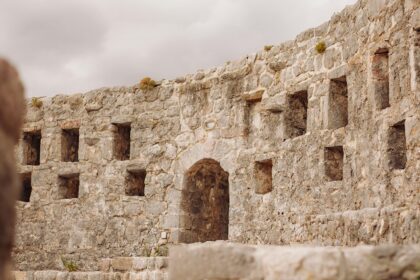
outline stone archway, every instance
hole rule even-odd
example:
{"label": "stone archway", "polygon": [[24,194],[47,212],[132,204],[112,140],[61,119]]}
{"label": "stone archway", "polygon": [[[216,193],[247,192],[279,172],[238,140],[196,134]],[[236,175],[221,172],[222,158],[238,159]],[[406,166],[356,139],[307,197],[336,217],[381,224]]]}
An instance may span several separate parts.
{"label": "stone archway", "polygon": [[180,221],[181,233],[180,238],[180,242],[185,243],[201,242],[219,240],[228,240],[229,210],[229,176],[228,172],[224,171],[219,162],[212,159],[202,159],[189,168],[185,174],[184,183],[181,200],[181,208],[184,214]]}

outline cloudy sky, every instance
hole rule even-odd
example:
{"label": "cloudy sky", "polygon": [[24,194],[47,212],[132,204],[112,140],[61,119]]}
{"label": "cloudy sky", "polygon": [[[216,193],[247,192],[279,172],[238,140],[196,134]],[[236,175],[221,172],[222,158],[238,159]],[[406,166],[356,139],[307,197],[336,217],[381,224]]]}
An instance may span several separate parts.
{"label": "cloudy sky", "polygon": [[264,45],[276,44],[292,38],[309,27],[314,27],[328,20],[334,12],[339,11],[347,5],[355,3],[355,0],[158,0],[0,0],[0,56],[5,56],[17,66],[24,81],[28,96],[49,96],[57,94],[71,94],[105,86],[132,85],[145,76],[150,76],[156,79],[166,78],[170,79],[189,73],[219,65],[228,60],[234,60],[263,48]]}

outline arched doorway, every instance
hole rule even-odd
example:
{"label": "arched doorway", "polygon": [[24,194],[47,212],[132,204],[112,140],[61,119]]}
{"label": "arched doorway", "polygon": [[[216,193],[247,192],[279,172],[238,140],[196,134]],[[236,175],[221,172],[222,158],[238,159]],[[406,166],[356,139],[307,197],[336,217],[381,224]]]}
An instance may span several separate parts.
{"label": "arched doorway", "polygon": [[201,242],[219,240],[228,240],[229,210],[229,175],[220,165],[220,163],[212,159],[202,159],[194,164],[185,174],[184,185],[181,200],[181,208],[184,213],[180,221],[181,231],[180,242],[185,243]]}

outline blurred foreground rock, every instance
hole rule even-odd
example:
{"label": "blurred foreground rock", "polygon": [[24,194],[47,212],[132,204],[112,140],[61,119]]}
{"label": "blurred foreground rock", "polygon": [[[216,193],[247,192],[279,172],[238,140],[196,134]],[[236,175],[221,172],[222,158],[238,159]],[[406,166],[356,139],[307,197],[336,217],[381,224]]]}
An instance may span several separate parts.
{"label": "blurred foreground rock", "polygon": [[15,166],[14,147],[18,140],[23,120],[24,112],[24,100],[23,87],[16,71],[7,61],[0,59],[0,279],[8,279],[7,271],[10,267],[10,258],[13,241],[15,218],[15,202],[17,190],[17,178]]}
{"label": "blurred foreground rock", "polygon": [[273,280],[282,279],[293,280],[308,279],[337,280],[376,279],[420,279],[420,245],[405,246],[393,245],[369,246],[360,246],[352,248],[338,247],[276,246],[254,246],[221,242],[208,242],[174,247],[170,250],[169,267],[169,275],[171,280],[229,279],[258,280]]}

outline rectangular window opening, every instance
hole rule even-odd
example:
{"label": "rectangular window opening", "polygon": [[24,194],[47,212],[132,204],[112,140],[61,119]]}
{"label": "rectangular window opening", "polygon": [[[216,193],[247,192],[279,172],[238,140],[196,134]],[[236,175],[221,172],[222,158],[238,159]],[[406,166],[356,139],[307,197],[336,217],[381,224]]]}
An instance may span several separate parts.
{"label": "rectangular window opening", "polygon": [[144,196],[146,171],[144,170],[137,170],[135,171],[128,171],[127,173],[125,190],[125,194],[128,196]]}
{"label": "rectangular window opening", "polygon": [[255,193],[260,194],[265,194],[272,191],[272,168],[273,166],[271,158],[270,160],[260,161],[255,162],[255,167],[254,174],[256,182]]}
{"label": "rectangular window opening", "polygon": [[117,160],[129,160],[130,158],[130,144],[131,140],[130,138],[131,128],[131,124],[129,123],[127,124],[114,124],[114,141],[113,150],[114,158]]}
{"label": "rectangular window opening", "polygon": [[41,137],[41,130],[36,130],[38,131],[24,132],[23,137],[23,164],[26,165],[39,165],[40,163],[40,159]]}
{"label": "rectangular window opening", "polygon": [[288,99],[289,113],[286,122],[287,131],[287,135],[291,138],[297,137],[305,134],[307,130],[307,121],[308,99],[308,91],[299,91],[289,96]]}
{"label": "rectangular window opening", "polygon": [[74,128],[72,129],[64,129],[62,130],[61,145],[61,149],[62,161],[67,162],[77,162],[78,160],[79,142],[79,128]]}
{"label": "rectangular window opening", "polygon": [[19,199],[19,201],[26,202],[30,202],[30,198],[32,190],[32,178],[31,173],[22,173],[24,174],[20,174],[21,180],[21,189]]}
{"label": "rectangular window opening", "polygon": [[339,78],[330,80],[330,85],[329,91],[328,118],[328,129],[336,129],[344,127],[348,124],[348,88],[346,76],[344,76]]}
{"label": "rectangular window opening", "polygon": [[337,146],[335,147],[326,147],[324,150],[324,154],[325,174],[326,176],[329,181],[339,181],[343,180],[343,159],[344,155],[343,150],[343,146]]}
{"label": "rectangular window opening", "polygon": [[245,129],[244,134],[247,136],[252,135],[255,131],[256,127],[255,129],[254,121],[260,119],[257,108],[260,103],[260,100],[254,100],[250,101],[246,101],[245,116]]}
{"label": "rectangular window opening", "polygon": [[372,67],[372,73],[374,88],[374,96],[376,108],[380,110],[384,109],[390,106],[390,100],[389,93],[390,95],[389,80],[389,50],[386,48],[379,48],[375,53],[373,58]]}
{"label": "rectangular window opening", "polygon": [[58,179],[59,186],[58,197],[60,199],[67,199],[78,198],[79,196],[79,189],[80,181],[79,179],[80,175],[78,174],[68,174],[64,175],[60,175]]}
{"label": "rectangular window opening", "polygon": [[416,28],[418,29],[415,29],[416,34],[415,35],[415,39],[414,43],[416,47],[420,47],[420,28]]}
{"label": "rectangular window opening", "polygon": [[401,121],[391,127],[390,128],[388,142],[388,151],[390,167],[392,169],[405,169],[407,160],[406,151],[405,123],[405,121]]}
{"label": "rectangular window opening", "polygon": [[414,40],[414,59],[413,63],[414,63],[413,68],[414,74],[413,72],[414,77],[413,80],[415,81],[413,82],[417,84],[417,90],[419,90],[420,86],[420,28],[415,29],[416,32]]}

